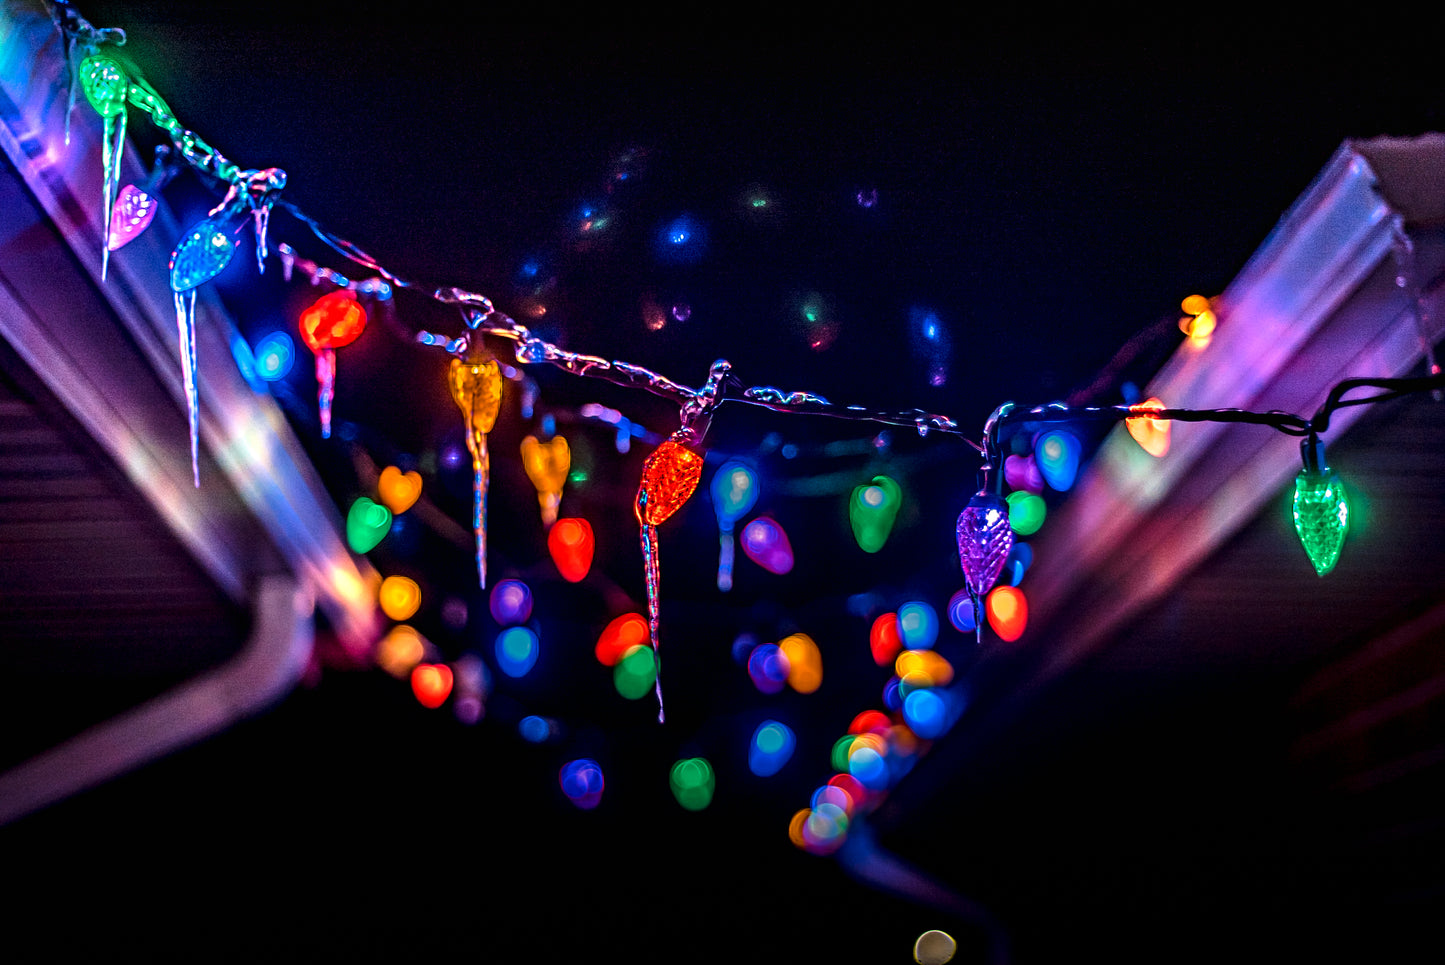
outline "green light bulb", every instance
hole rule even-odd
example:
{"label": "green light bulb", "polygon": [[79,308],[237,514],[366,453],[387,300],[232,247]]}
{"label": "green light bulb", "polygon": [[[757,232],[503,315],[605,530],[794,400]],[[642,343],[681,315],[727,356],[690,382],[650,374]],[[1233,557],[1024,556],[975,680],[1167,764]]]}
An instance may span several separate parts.
{"label": "green light bulb", "polygon": [[1322,577],[1330,572],[1337,563],[1348,527],[1348,507],[1343,486],[1338,477],[1332,470],[1324,469],[1314,470],[1306,468],[1296,477],[1293,513],[1296,531],[1317,573]]}
{"label": "green light bulb", "polygon": [[97,53],[86,58],[81,64],[79,74],[82,89],[91,106],[104,118],[114,118],[124,113],[129,82],[124,71],[116,60],[102,53]]}
{"label": "green light bulb", "polygon": [[901,489],[895,481],[885,475],[874,476],[870,484],[855,487],[849,501],[849,519],[855,538],[861,548],[868,553],[877,553],[888,539],[901,504]]}

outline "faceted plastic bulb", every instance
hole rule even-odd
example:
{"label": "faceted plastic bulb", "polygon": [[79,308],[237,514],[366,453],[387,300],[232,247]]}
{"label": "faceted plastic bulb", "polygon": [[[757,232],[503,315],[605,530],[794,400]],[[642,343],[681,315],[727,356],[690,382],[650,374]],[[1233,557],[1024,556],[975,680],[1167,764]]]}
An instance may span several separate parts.
{"label": "faceted plastic bulb", "polygon": [[956,532],[961,566],[969,592],[976,599],[983,598],[996,582],[1014,541],[1007,504],[995,494],[981,491],[972,497],[958,518]]}
{"label": "faceted plastic bulb", "polygon": [[1319,576],[1323,576],[1329,573],[1337,563],[1348,528],[1348,507],[1343,486],[1334,471],[1313,471],[1305,469],[1296,477],[1293,513],[1296,532]]}

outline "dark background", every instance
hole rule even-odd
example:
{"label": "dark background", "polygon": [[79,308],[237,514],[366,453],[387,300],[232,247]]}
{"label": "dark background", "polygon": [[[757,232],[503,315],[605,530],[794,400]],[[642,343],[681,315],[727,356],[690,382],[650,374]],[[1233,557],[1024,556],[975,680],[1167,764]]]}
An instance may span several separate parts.
{"label": "dark background", "polygon": [[[763,10],[707,11],[710,23],[540,13],[525,20],[422,3],[376,13],[274,4],[89,4],[80,8],[95,24],[127,28],[125,53],[186,123],[241,166],[286,168],[287,199],[406,278],[476,290],[566,349],[644,364],[693,386],[724,356],[745,382],[812,391],[838,402],[943,412],[973,431],[999,402],[1123,401],[1176,344],[1179,299],[1219,293],[1345,138],[1436,131],[1443,122],[1425,52],[1396,35],[1334,34],[1296,25],[1195,23],[1173,28],[905,19],[904,12],[830,12],[787,23]],[[727,406],[707,437],[712,453],[752,456],[762,468],[763,510],[783,522],[799,558],[793,574],[774,578],[742,562],[730,597],[715,592],[716,526],[703,493],[662,532],[664,677],[670,720],[659,728],[650,701],[623,702],[590,652],[600,625],[644,599],[631,502],[647,443],[616,453],[608,428],[576,417],[581,404],[602,401],[658,435],[676,427],[666,402],[551,371],[535,371],[541,402],[593,471],[562,503],[599,529],[594,577],[576,588],[551,576],[530,485],[511,453],[534,426],[511,395],[494,435],[491,572],[532,583],[544,657],[524,681],[496,676],[485,719],[472,728],[418,706],[403,684],[346,660],[322,627],[318,662],[304,685],[269,714],[8,829],[6,845],[56,958],[131,947],[157,958],[479,959],[485,961],[908,961],[914,937],[936,926],[960,938],[960,961],[983,961],[987,932],[962,916],[879,894],[787,843],[787,820],[829,775],[828,748],[855,713],[877,706],[885,677],[865,651],[871,615],[918,597],[940,609],[959,584],[951,521],[974,484],[977,457],[960,440]],[[1143,701],[1106,710],[1072,708],[1080,733],[994,751],[1030,761],[992,772],[1012,784],[974,789],[991,824],[931,823],[897,836],[915,861],[957,838],[1028,838],[1016,861],[981,847],[995,868],[933,868],[997,915],[1022,962],[1080,954],[1128,959],[1235,953],[1249,934],[1328,957],[1330,938],[1303,898],[1266,915],[1261,898],[1309,879],[1309,861],[1270,847],[1291,800],[1261,759],[1212,760],[1231,724]],[[438,354],[408,342],[410,331],[459,331],[456,315],[401,292],[395,311],[339,356],[335,439],[319,440],[307,355],[277,393],[342,510],[366,488],[357,458],[429,468],[427,499],[463,529],[470,513],[470,473],[442,460],[462,436]],[[418,576],[429,595],[416,623],[448,657],[489,650],[492,633],[463,538],[416,522],[371,554],[378,570]],[[739,632],[774,640],[799,628],[824,647],[825,686],[812,697],[758,695],[730,653]],[[217,283],[249,338],[289,325],[315,292],[238,258]],[[900,479],[909,500],[886,551],[869,558],[853,544],[842,508],[850,488],[883,470]],[[746,772],[745,740],[765,716],[786,720],[800,735],[794,760],[773,780]],[[677,808],[665,783],[673,759],[707,755],[719,772],[716,803],[696,815]],[[609,786],[596,812],[577,811],[558,793],[556,769],[583,755],[601,761]],[[919,310],[935,312],[952,341],[941,386],[908,333]],[[183,173],[166,193],[184,224],[216,202],[211,186]],[[1242,815],[1236,796],[1192,794],[1201,767],[1258,790],[1259,809]],[[838,326],[826,351],[811,350],[798,308],[818,292]],[[278,210],[271,237],[361,278]],[[657,244],[658,231],[683,214],[706,239],[687,260]],[[557,719],[560,737],[541,746],[519,740],[515,722],[529,712]],[[945,625],[938,648],[966,673],[977,645]],[[692,315],[651,332],[646,307],[681,301]],[[439,600],[465,599],[475,619],[460,632],[441,621]],[[1173,810],[1121,820],[1120,805],[1146,792]],[[1147,330],[1131,366],[1097,379],[1122,345]],[[132,140],[147,155],[157,135],[132,111]],[[588,208],[610,218],[607,228],[582,230]]]}

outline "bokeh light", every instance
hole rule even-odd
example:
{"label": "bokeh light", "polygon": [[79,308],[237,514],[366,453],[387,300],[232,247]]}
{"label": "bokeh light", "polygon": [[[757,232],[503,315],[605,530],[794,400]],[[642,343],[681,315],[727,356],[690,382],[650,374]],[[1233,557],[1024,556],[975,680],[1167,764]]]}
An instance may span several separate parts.
{"label": "bokeh light", "polygon": [[902,646],[911,650],[919,650],[931,648],[936,641],[939,627],[937,615],[933,608],[927,603],[922,601],[911,601],[900,606],[897,612],[897,627]]}
{"label": "bokeh light", "polygon": [[1033,457],[1025,455],[1010,455],[1005,458],[1005,482],[1013,489],[1038,493],[1042,491],[1045,480]]}
{"label": "bokeh light", "polygon": [[418,701],[427,708],[434,709],[440,707],[451,693],[454,681],[454,676],[451,668],[444,664],[428,664],[424,663],[416,666],[411,673],[411,687]]}
{"label": "bokeh light", "polygon": [[787,684],[798,693],[809,694],[815,692],[821,684],[823,676],[821,653],[815,642],[807,634],[795,633],[786,637],[778,643],[778,648],[787,662]]}
{"label": "bokeh light", "polygon": [[948,702],[946,693],[931,689],[921,689],[909,693],[903,700],[903,713],[905,721],[918,737],[929,739],[938,737],[945,733],[950,723]]}
{"label": "bokeh light", "polygon": [[945,965],[953,959],[957,951],[957,942],[947,933],[940,930],[925,931],[916,941],[913,952],[915,961],[919,965]]}
{"label": "bokeh light", "polygon": [[735,460],[724,463],[714,475],[710,488],[714,509],[721,526],[730,530],[735,522],[750,511],[757,502],[758,488],[756,472],[745,463]]}
{"label": "bokeh light", "polygon": [[588,810],[595,808],[599,804],[605,788],[605,779],[601,768],[596,760],[584,758],[568,762],[559,770],[559,784],[564,795],[578,808]]}
{"label": "bokeh light", "polygon": [[550,529],[547,541],[549,553],[561,576],[569,582],[576,583],[585,578],[589,571],[595,551],[595,538],[592,527],[587,520],[579,518],[563,518],[557,520]]}
{"label": "bokeh light", "polygon": [[741,542],[744,554],[747,558],[769,572],[780,576],[790,572],[794,564],[794,554],[786,534],[777,522],[767,517],[758,517],[747,524],[743,530]]}
{"label": "bokeh light", "polygon": [[1039,495],[1026,491],[1016,491],[1008,495],[1007,500],[1010,526],[1018,536],[1027,536],[1035,534],[1043,524],[1046,514],[1046,504]]}
{"label": "bokeh light", "polygon": [[989,624],[995,633],[1002,639],[1008,642],[1017,641],[1027,626],[1028,610],[1026,597],[1019,588],[1010,586],[997,586],[988,594],[985,607]]}
{"label": "bokeh light", "polygon": [[948,615],[950,623],[955,629],[965,633],[973,632],[976,628],[976,618],[973,599],[966,588],[954,593],[950,598],[948,606]]}
{"label": "bokeh light", "polygon": [[630,700],[637,700],[652,691],[656,680],[657,668],[655,653],[648,645],[636,645],[629,648],[613,668],[614,686],[620,695]]}
{"label": "bokeh light", "polygon": [[294,362],[295,350],[294,343],[287,333],[280,331],[274,331],[262,337],[257,343],[254,353],[256,373],[264,380],[274,382],[285,378],[291,370]]}
{"label": "bokeh light", "polygon": [[1082,445],[1075,435],[1064,429],[1052,429],[1040,435],[1035,445],[1035,462],[1045,482],[1054,490],[1060,492],[1068,491],[1075,482],[1082,454]]}
{"label": "bokeh light", "polygon": [[378,594],[379,605],[387,617],[395,621],[407,620],[416,613],[420,606],[421,592],[419,585],[413,580],[405,576],[393,575],[385,578],[382,582]]}
{"label": "bokeh light", "polygon": [[895,663],[895,673],[900,679],[908,682],[908,689],[916,689],[920,686],[946,686],[953,680],[954,670],[950,662],[936,651],[930,650],[909,650],[901,653]]}
{"label": "bokeh light", "polygon": [[876,617],[870,629],[870,649],[874,662],[880,666],[886,666],[891,664],[902,647],[902,643],[898,625],[898,616],[896,612],[888,612]]}
{"label": "bokeh light", "polygon": [[705,758],[698,757],[678,760],[670,770],[669,783],[676,800],[683,808],[693,811],[703,810],[711,804],[715,790],[715,775],[711,764]]}
{"label": "bokeh light", "polygon": [[748,766],[752,773],[760,777],[767,777],[776,774],[791,758],[796,746],[796,736],[791,728],[777,720],[765,720],[754,730],[749,747]]}
{"label": "bokeh light", "polygon": [[606,666],[616,666],[628,651],[637,646],[647,644],[650,639],[649,625],[644,617],[637,613],[626,613],[612,619],[600,635],[594,651],[599,662]]}
{"label": "bokeh light", "polygon": [[388,466],[382,470],[378,479],[377,490],[381,502],[395,514],[405,513],[417,500],[420,496],[423,484],[422,476],[414,470],[403,473],[397,466]]}
{"label": "bokeh light", "polygon": [[548,740],[553,736],[555,727],[554,722],[536,715],[528,715],[518,722],[518,732],[521,737],[531,743],[542,743]]}
{"label": "bokeh light", "polygon": [[426,657],[426,643],[422,635],[411,626],[403,624],[394,627],[378,642],[375,653],[375,661],[385,672],[399,679],[407,678],[415,667]]}
{"label": "bokeh light", "polygon": [[829,803],[823,803],[817,808],[810,810],[802,825],[802,837],[808,851],[818,854],[828,854],[840,847],[846,836],[848,825],[848,818],[846,813],[836,805]]}
{"label": "bokeh light", "polygon": [[892,711],[901,711],[903,696],[900,690],[902,681],[895,675],[885,683],[882,693],[882,700],[885,707]]}
{"label": "bokeh light", "polygon": [[476,724],[485,714],[485,701],[490,691],[491,681],[490,674],[485,664],[476,654],[467,653],[460,656],[453,664],[455,682],[452,706],[454,715],[459,722],[468,725]]}
{"label": "bokeh light", "polygon": [[848,734],[838,739],[833,746],[830,757],[831,766],[836,771],[847,772],[848,768],[849,753],[858,735],[854,734]]}
{"label": "bokeh light", "polygon": [[515,626],[504,630],[497,637],[495,643],[495,653],[498,666],[501,671],[511,677],[518,678],[525,676],[534,666],[537,661],[540,649],[538,637],[530,628],[523,626]]}
{"label": "bokeh light", "polygon": [[780,692],[787,684],[790,670],[788,659],[778,645],[770,643],[763,643],[753,648],[748,659],[748,673],[755,687],[762,693],[773,694]]}
{"label": "bokeh light", "polygon": [[892,721],[887,715],[875,710],[868,710],[857,714],[849,726],[848,733],[855,735],[869,732],[880,734],[886,733],[892,725]]}
{"label": "bokeh light", "polygon": [[375,548],[390,530],[393,518],[391,511],[385,506],[374,502],[367,497],[359,497],[351,506],[348,512],[346,525],[347,543],[354,553],[364,554]]}
{"label": "bokeh light", "polygon": [[901,489],[896,481],[886,476],[874,476],[870,484],[855,487],[849,500],[849,520],[857,543],[866,553],[876,553],[884,546],[891,533],[901,502]]}
{"label": "bokeh light", "polygon": [[[1156,458],[1161,458],[1168,453],[1170,442],[1170,421],[1153,418],[1145,415],[1126,417],[1125,422],[1128,432],[1145,451]],[[1131,411],[1144,413],[1165,408],[1164,403],[1156,397],[1150,397],[1147,401],[1129,406]]]}
{"label": "bokeh light", "polygon": [[489,603],[490,611],[494,619],[503,626],[525,622],[530,617],[532,609],[532,594],[529,587],[523,582],[513,579],[506,579],[495,584],[490,594]]}

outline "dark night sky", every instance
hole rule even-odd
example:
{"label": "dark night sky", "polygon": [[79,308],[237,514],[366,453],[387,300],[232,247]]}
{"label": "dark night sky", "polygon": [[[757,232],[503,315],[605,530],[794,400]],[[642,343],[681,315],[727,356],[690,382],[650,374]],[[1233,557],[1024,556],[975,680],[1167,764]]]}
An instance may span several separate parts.
{"label": "dark night sky", "polygon": [[[404,276],[482,291],[519,319],[530,294],[520,272],[532,260],[553,281],[538,330],[570,349],[643,364],[698,385],[713,358],[729,357],[745,382],[808,390],[873,408],[920,407],[977,426],[999,402],[1044,403],[1084,387],[1134,333],[1175,316],[1183,295],[1219,293],[1345,138],[1417,134],[1445,126],[1421,62],[1392,37],[1388,44],[1252,24],[1193,23],[1176,36],[1079,24],[964,23],[842,12],[785,24],[760,11],[710,11],[711,25],[495,14],[413,3],[368,16],[284,4],[81,3],[94,24],[127,28],[126,52],[187,124],[241,165],[285,167],[288,199]],[[659,731],[645,703],[623,705],[586,651],[616,592],[642,599],[630,500],[643,450],[618,457],[605,434],[577,425],[574,438],[592,440],[597,481],[563,500],[609,538],[598,560],[614,589],[535,586],[560,651],[574,647],[585,670],[555,662],[541,681],[499,683],[486,721],[471,730],[418,708],[402,685],[376,672],[332,670],[260,719],[27,822],[27,868],[50,908],[100,915],[94,947],[143,943],[161,959],[196,941],[196,958],[433,959],[461,954],[483,961],[909,961],[912,938],[928,927],[950,928],[977,962],[983,940],[965,924],[853,885],[834,865],[789,846],[786,820],[828,775],[827,746],[855,713],[876,705],[881,678],[866,657],[841,656],[817,699],[762,701],[725,651],[739,629],[771,634],[795,624],[841,650],[863,646],[846,598],[874,588],[892,600],[956,589],[951,525],[977,464],[962,444],[895,431],[892,452],[921,508],[904,517],[891,551],[860,560],[833,501],[798,496],[800,481],[865,472],[867,459],[816,456],[827,443],[868,438],[876,428],[724,409],[708,440],[721,451],[754,452],[771,431],[815,456],[771,465],[781,495],[766,497],[799,551],[799,573],[772,584],[753,571],[724,602],[710,585],[717,530],[705,505],[662,536],[671,720]],[[432,454],[457,430],[436,359],[378,326],[340,355],[336,412],[377,460]],[[543,566],[530,484],[499,455],[492,508],[497,571],[525,575]],[[764,713],[792,715],[801,743],[785,782],[765,786],[727,758]],[[659,401],[543,372],[542,401],[560,414],[596,399],[665,434],[674,417]],[[302,294],[238,262],[220,285],[253,337]],[[1044,868],[1037,903],[1056,922],[1008,919],[1035,949],[1068,950],[1067,890],[1086,873]],[[691,753],[712,755],[724,781],[708,812],[682,813],[665,790],[666,763]],[[439,590],[465,594],[466,552],[422,538],[417,549],[376,556],[378,568],[420,569]],[[341,504],[357,493],[346,452],[308,437],[313,388],[302,363],[289,412]],[[608,771],[609,795],[596,813],[577,812],[557,795],[555,769],[570,756],[596,756]],[[934,311],[953,341],[945,382],[935,387],[906,335],[911,310]],[[695,262],[668,264],[655,245],[658,230],[683,214],[707,239]],[[531,710],[566,721],[567,741],[543,749],[519,742],[503,723]],[[797,307],[818,292],[839,324],[832,347],[810,351]],[[456,331],[456,318],[401,295],[400,324]],[[689,303],[692,317],[654,332],[642,325],[647,301]],[[435,502],[465,526],[469,479],[439,481]],[[45,869],[36,855],[61,840],[87,859]],[[496,431],[500,453],[530,429],[512,410]],[[183,176],[172,188],[172,203],[213,203]],[[613,220],[594,237],[577,228],[589,204]],[[296,222],[276,214],[274,238],[307,245]],[[770,201],[763,217],[744,202],[760,187]],[[962,667],[968,641],[945,629]],[[156,142],[133,113],[135,143]],[[1125,942],[1113,957],[1144,956]]]}

